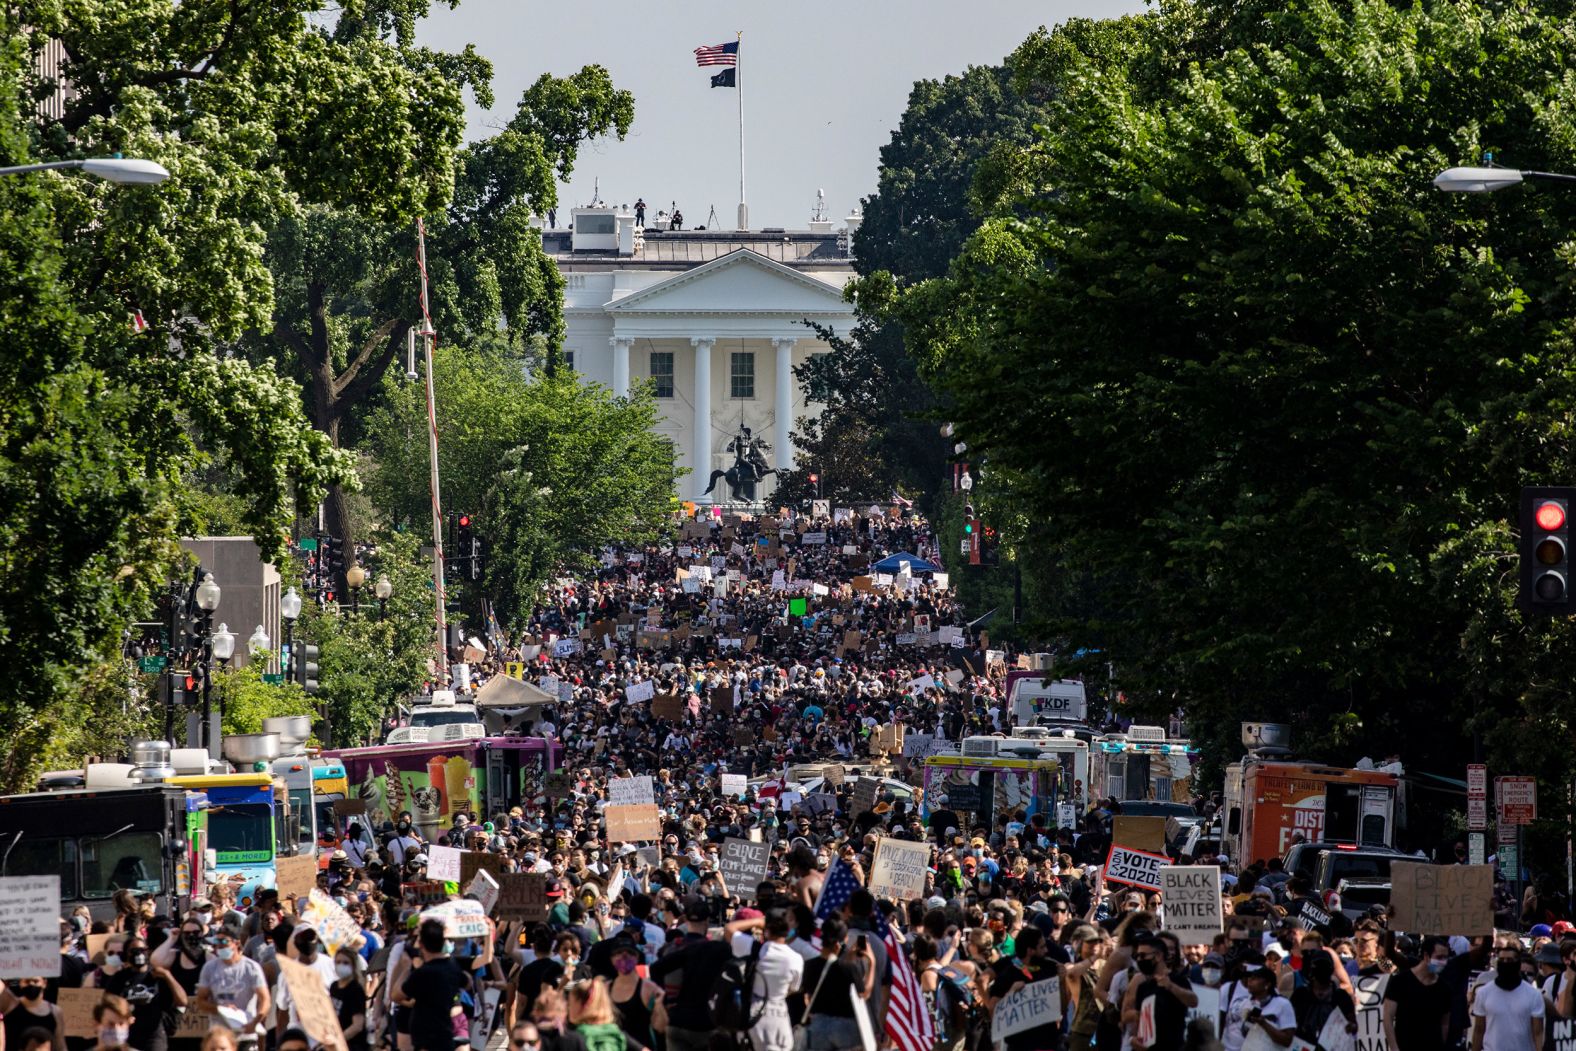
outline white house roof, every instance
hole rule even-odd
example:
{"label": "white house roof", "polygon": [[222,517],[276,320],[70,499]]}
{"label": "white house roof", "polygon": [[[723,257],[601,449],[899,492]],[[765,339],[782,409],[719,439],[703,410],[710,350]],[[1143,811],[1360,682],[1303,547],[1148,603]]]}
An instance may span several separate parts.
{"label": "white house roof", "polygon": [[843,299],[841,285],[825,282],[746,248],[739,248],[721,257],[692,268],[647,287],[608,302],[603,308],[615,318],[659,317],[681,315],[734,315],[852,319],[853,307]]}

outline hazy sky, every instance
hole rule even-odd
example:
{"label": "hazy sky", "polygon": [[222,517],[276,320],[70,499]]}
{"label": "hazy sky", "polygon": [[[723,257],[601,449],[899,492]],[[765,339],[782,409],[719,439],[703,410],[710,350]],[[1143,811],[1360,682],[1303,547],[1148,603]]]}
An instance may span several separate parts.
{"label": "hazy sky", "polygon": [[1110,17],[1143,9],[1142,0],[794,0],[603,0],[599,3],[464,0],[454,12],[437,6],[421,32],[423,43],[448,50],[472,43],[494,64],[497,105],[489,113],[470,103],[470,136],[479,138],[511,116],[523,90],[543,72],[564,76],[592,62],[607,66],[617,86],[634,92],[636,120],[626,141],[600,141],[583,148],[571,183],[560,191],[560,206],[589,201],[595,177],[608,204],[629,203],[643,195],[653,213],[676,199],[688,225],[704,224],[713,205],[724,229],[733,227],[739,190],[738,92],[708,85],[716,67],[698,68],[692,51],[698,46],[728,42],[741,30],[747,191],[751,226],[803,227],[820,188],[835,219],[875,189],[880,150],[896,127],[914,82],[1000,61],[1034,29],[1073,17]]}

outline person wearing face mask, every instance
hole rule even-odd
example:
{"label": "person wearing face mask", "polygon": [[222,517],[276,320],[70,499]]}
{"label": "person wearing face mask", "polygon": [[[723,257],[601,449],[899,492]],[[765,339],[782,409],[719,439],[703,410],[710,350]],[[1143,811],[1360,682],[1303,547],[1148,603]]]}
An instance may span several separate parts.
{"label": "person wearing face mask", "polygon": [[133,1008],[123,997],[107,993],[100,1001],[93,1006],[92,1013],[97,1040],[91,1047],[91,1051],[127,1051],[131,1048],[130,1035],[132,1030]]}
{"label": "person wearing face mask", "polygon": [[124,948],[127,938],[122,935],[114,935],[105,941],[104,951],[93,961],[98,965],[84,977],[84,987],[103,988],[108,979],[121,971],[124,966]]}
{"label": "person wearing face mask", "polygon": [[609,988],[610,996],[622,1029],[632,1041],[646,1047],[655,1047],[658,1037],[667,1027],[666,1009],[662,1001],[662,989],[654,983],[641,977],[636,971],[642,955],[633,940],[620,936],[612,940],[612,965],[616,973]]}
{"label": "person wearing face mask", "polygon": [[368,1051],[367,1020],[367,1001],[364,966],[360,956],[351,950],[342,948],[334,956],[335,979],[329,986],[328,992],[349,1051]]}
{"label": "person wearing face mask", "polygon": [[1349,1035],[1357,1032],[1355,1005],[1351,994],[1337,985],[1335,959],[1320,944],[1303,949],[1300,973],[1302,980],[1290,996],[1297,1022],[1296,1036],[1317,1044],[1337,1013],[1344,1021],[1333,1024],[1343,1027]]}
{"label": "person wearing face mask", "polygon": [[1382,1015],[1388,1047],[1414,1049],[1418,1051],[1441,1051],[1445,1048],[1451,1013],[1451,995],[1447,985],[1439,980],[1450,960],[1448,938],[1436,935],[1423,938],[1419,960],[1415,966],[1397,971],[1391,975],[1386,989]]}
{"label": "person wearing face mask", "polygon": [[392,995],[395,1002],[411,1009],[410,1034],[412,1051],[455,1051],[455,1029],[452,1011],[467,980],[465,973],[451,956],[453,945],[445,935],[443,921],[436,919],[422,920],[417,932],[421,959],[412,961],[412,968]]}
{"label": "person wearing face mask", "polygon": [[1255,952],[1245,958],[1240,969],[1240,982],[1245,994],[1233,999],[1225,1010],[1222,1037],[1223,1051],[1241,1051],[1249,1035],[1260,1029],[1273,1046],[1288,1047],[1292,1041],[1296,1024],[1296,1015],[1289,1001],[1275,993],[1276,977],[1266,965],[1262,954]]}
{"label": "person wearing face mask", "polygon": [[533,1006],[531,1020],[537,1028],[541,1051],[587,1051],[587,1046],[581,1034],[568,1024],[568,1004],[564,993],[556,988],[544,988]]}
{"label": "person wearing face mask", "polygon": [[1543,997],[1536,988],[1522,979],[1522,951],[1518,937],[1509,933],[1497,939],[1494,980],[1478,987],[1472,1005],[1471,1051],[1537,1051],[1542,1045],[1545,1011]]}
{"label": "person wearing face mask", "polygon": [[403,869],[417,855],[423,853],[421,841],[415,837],[409,812],[402,812],[395,827],[395,834],[388,842],[385,853],[392,866]]}
{"label": "person wearing face mask", "polygon": [[202,967],[197,988],[197,1009],[205,1014],[217,1015],[235,1030],[242,1045],[255,1044],[269,1013],[272,1000],[262,966],[240,954],[238,931],[224,926],[214,936],[215,955]]}
{"label": "person wearing face mask", "polygon": [[1133,945],[1132,956],[1139,976],[1128,984],[1122,1003],[1122,1020],[1130,1035],[1133,1048],[1154,1051],[1181,1051],[1184,1042],[1187,1010],[1197,1005],[1198,998],[1180,967],[1180,954],[1173,943],[1160,935],[1146,933],[1139,934]]}
{"label": "person wearing face mask", "polygon": [[24,1034],[33,1029],[45,1030],[52,1035],[53,1051],[65,1051],[64,1021],[60,1008],[44,999],[46,984],[44,978],[22,978],[13,983],[0,983],[0,1012],[3,1016],[3,1027],[6,1047],[21,1047],[24,1042]]}
{"label": "person wearing face mask", "polygon": [[[1014,942],[1014,950],[1011,956],[1004,956],[993,965],[988,992],[988,1007],[993,1012],[1001,999],[1027,984],[1057,978],[1060,970],[1058,964],[1048,956],[1045,938],[1038,928],[1028,927],[1019,932]],[[1037,1051],[1060,1046],[1060,1018],[1009,1036],[1005,1040],[1005,1051]]]}
{"label": "person wearing face mask", "polygon": [[187,1005],[187,994],[167,968],[152,964],[146,944],[139,938],[133,938],[125,944],[125,967],[102,983],[106,993],[121,997],[131,1006],[131,1045],[141,1051],[164,1051],[167,1046],[167,1032],[174,1027],[176,1012]]}
{"label": "person wearing face mask", "polygon": [[[315,971],[327,992],[338,978],[332,960],[323,953],[316,930],[304,926],[293,931],[289,944],[293,958],[299,963]],[[276,1033],[281,1034],[287,1029],[302,1029],[301,1021],[288,984],[281,974],[274,991],[274,1012]]]}

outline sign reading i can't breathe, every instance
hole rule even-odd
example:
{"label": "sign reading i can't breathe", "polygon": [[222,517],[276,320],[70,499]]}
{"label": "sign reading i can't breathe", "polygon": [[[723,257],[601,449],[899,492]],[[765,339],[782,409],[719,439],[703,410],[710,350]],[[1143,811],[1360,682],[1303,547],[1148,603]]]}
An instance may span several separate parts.
{"label": "sign reading i can't breathe", "polygon": [[1162,891],[1160,869],[1170,863],[1168,857],[1114,844],[1111,848],[1104,876],[1106,881],[1126,884],[1146,890]]}

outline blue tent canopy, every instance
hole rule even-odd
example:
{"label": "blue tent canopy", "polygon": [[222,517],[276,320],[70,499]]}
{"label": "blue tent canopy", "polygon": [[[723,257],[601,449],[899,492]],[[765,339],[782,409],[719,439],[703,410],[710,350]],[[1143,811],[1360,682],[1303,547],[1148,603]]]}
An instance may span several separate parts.
{"label": "blue tent canopy", "polygon": [[941,567],[912,553],[900,552],[889,556],[874,564],[871,569],[878,572],[895,573],[901,569],[900,563],[905,561],[909,563],[911,571],[915,573],[932,573],[941,571]]}

